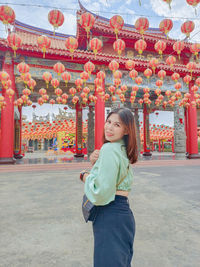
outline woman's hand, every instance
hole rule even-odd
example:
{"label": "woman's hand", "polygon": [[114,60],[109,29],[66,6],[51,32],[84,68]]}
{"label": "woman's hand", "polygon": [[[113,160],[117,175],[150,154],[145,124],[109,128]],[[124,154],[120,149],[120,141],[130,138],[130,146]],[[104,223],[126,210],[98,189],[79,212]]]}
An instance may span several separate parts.
{"label": "woman's hand", "polygon": [[90,161],[93,166],[99,157],[99,154],[100,150],[96,149],[97,150],[94,150],[90,156]]}

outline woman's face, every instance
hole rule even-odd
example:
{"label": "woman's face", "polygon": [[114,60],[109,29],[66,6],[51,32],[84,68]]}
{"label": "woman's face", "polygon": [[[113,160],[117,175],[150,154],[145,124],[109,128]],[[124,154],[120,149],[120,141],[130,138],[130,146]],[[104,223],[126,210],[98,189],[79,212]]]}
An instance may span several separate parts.
{"label": "woman's face", "polygon": [[111,142],[115,142],[121,139],[127,133],[126,129],[124,125],[120,119],[119,115],[117,114],[112,114],[107,120],[105,123],[104,130],[106,140]]}

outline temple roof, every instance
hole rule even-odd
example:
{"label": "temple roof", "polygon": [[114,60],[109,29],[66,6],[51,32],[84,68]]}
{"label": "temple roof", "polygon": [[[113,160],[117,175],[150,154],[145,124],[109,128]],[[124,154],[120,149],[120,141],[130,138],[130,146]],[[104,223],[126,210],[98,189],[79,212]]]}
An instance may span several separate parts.
{"label": "temple roof", "polygon": [[[37,46],[37,37],[43,34],[48,36],[51,40],[51,47],[47,50],[46,54],[46,58],[60,60],[66,60],[81,63],[81,64],[90,60],[97,64],[103,64],[107,65],[111,60],[115,59],[124,66],[125,62],[129,57],[123,56],[119,59],[116,53],[113,50],[113,53],[105,53],[99,52],[95,58],[93,52],[82,48],[80,43],[78,48],[74,53],[72,61],[71,57],[71,53],[66,49],[65,44],[65,40],[69,35],[58,33],[53,34],[53,31],[50,31],[36,27],[28,25],[18,21],[15,21],[15,31],[22,39],[22,47],[16,51],[17,53],[34,57],[42,57],[42,53],[41,49]],[[152,32],[144,33],[144,38],[148,43],[147,49],[151,46],[150,51],[153,52],[155,42],[163,38],[167,43],[167,54],[173,53],[173,45],[175,41],[171,39],[167,39],[163,34],[158,32],[158,29],[152,29]],[[109,25],[108,19],[95,15],[97,18],[94,26],[92,30],[92,34],[99,31],[99,35],[105,33],[109,36],[115,36],[113,31]],[[134,27],[127,24],[125,24],[125,27],[121,34],[123,35],[123,39],[129,39],[129,38],[133,41],[141,38],[141,35],[136,31]],[[80,3],[80,9],[77,13],[77,35],[79,35],[82,30],[81,38],[87,40],[87,35],[84,29],[83,30],[78,22],[79,17],[82,12],[87,11]],[[133,58],[139,71],[148,67],[148,59],[143,59]],[[6,51],[8,50],[12,51],[8,44],[7,39],[0,38],[0,50]],[[174,71],[185,73],[189,73],[188,72],[184,65],[175,65]],[[185,48],[183,52],[188,53],[187,58],[191,55],[189,49],[190,43],[185,43]],[[170,72],[170,67],[163,62],[159,65],[164,69]]]}
{"label": "temple roof", "polygon": [[[110,19],[100,16],[88,10],[81,4],[80,0],[78,0],[80,8],[79,13],[81,14],[85,12],[88,12],[92,14],[95,18],[95,23],[94,27],[100,25],[105,26],[109,26],[110,29],[109,22]],[[155,34],[157,36],[166,37],[166,35],[165,34],[161,32],[159,28],[149,28],[146,33]],[[125,23],[121,32],[122,34],[124,31],[128,31],[132,32],[137,33],[137,32],[134,25],[129,24]],[[111,32],[113,32],[112,28],[111,30],[110,28]]]}

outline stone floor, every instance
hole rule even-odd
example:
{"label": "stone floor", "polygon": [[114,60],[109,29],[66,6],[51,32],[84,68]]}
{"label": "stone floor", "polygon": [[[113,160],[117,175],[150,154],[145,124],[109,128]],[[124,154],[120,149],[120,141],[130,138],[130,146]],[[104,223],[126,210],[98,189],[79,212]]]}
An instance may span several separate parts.
{"label": "stone floor", "polygon": [[[81,202],[83,190],[83,185],[79,180],[79,171],[88,166],[89,162],[79,162],[61,163],[54,164],[20,164],[12,166],[0,166],[0,267],[92,267],[93,241],[91,223],[85,224],[81,214]],[[136,234],[134,247],[135,251],[131,267],[200,267],[200,160],[173,160],[168,157],[162,160],[152,160],[140,161],[133,167],[134,177],[133,189],[129,197],[130,204],[134,213],[136,222]]]}

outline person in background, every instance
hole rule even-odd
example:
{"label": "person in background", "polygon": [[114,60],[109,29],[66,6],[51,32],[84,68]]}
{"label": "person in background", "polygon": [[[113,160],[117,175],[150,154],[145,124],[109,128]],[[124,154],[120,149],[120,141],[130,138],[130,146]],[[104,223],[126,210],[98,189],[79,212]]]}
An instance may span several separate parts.
{"label": "person in background", "polygon": [[110,112],[107,117],[104,128],[103,145],[100,150],[96,150],[91,154],[90,159],[93,166],[90,172],[82,171],[79,178],[85,183],[84,190],[87,197],[96,207],[96,215],[92,222],[94,239],[94,267],[131,267],[131,262],[133,254],[133,247],[135,232],[135,220],[132,212],[129,206],[128,196],[133,182],[133,173],[130,164],[136,163],[138,157],[135,124],[134,117],[130,110],[126,108],[119,108]]}

